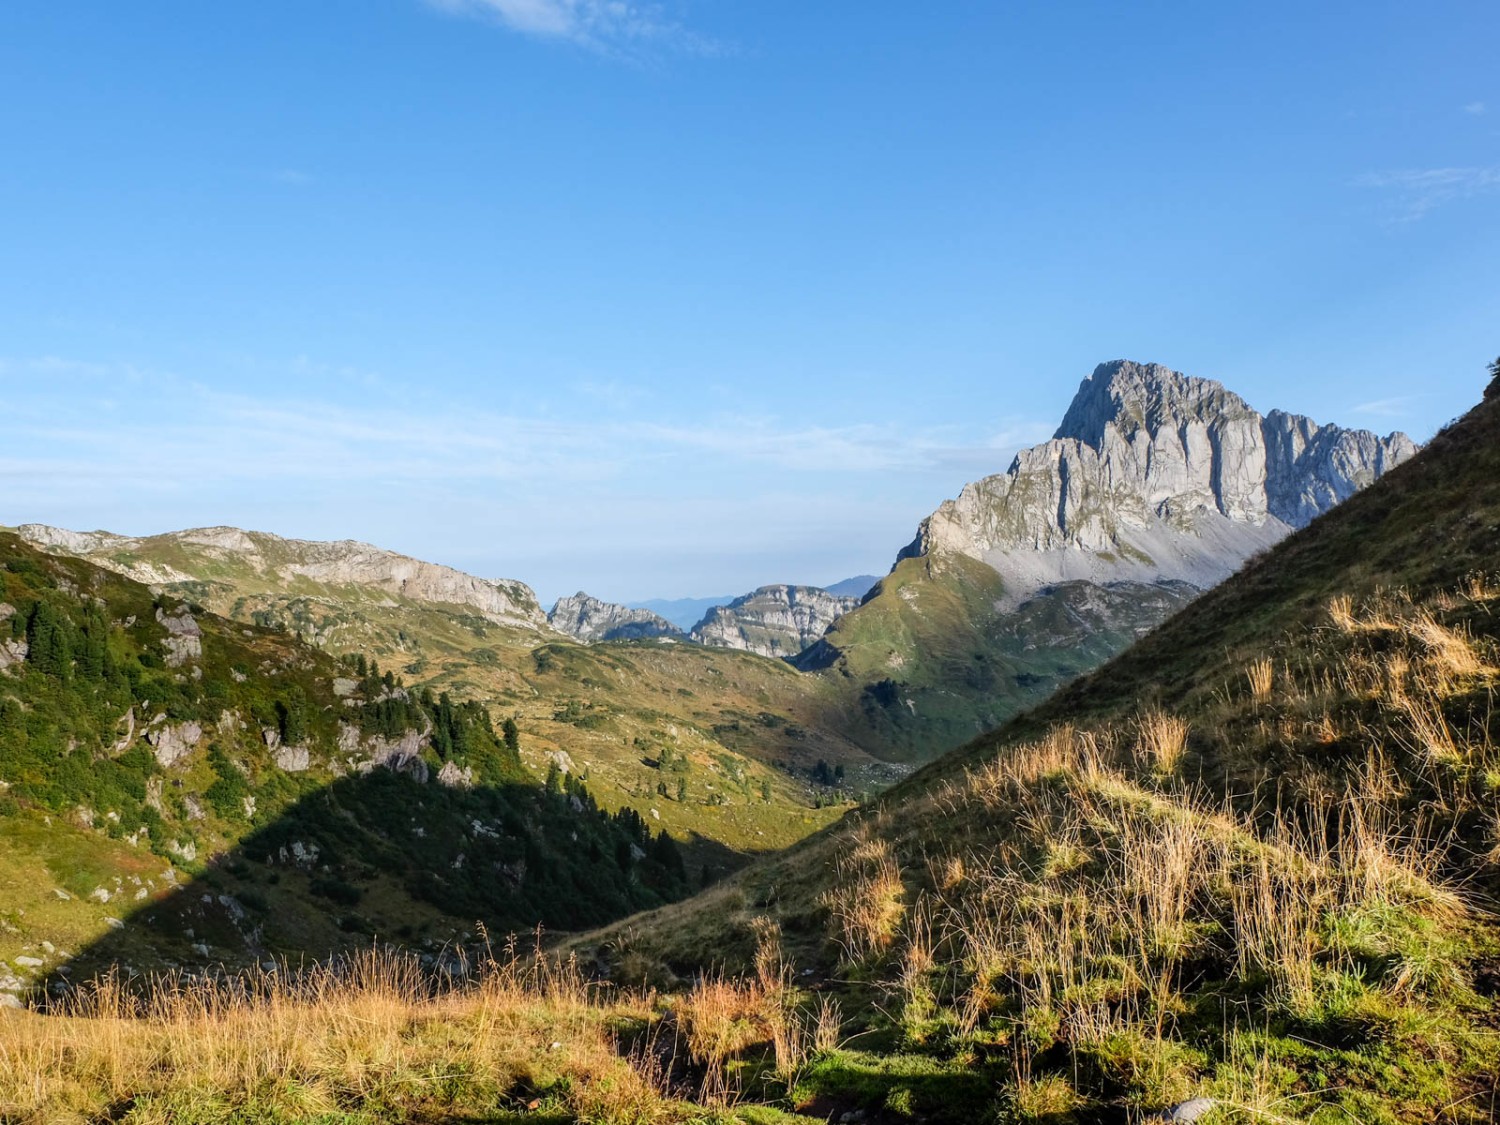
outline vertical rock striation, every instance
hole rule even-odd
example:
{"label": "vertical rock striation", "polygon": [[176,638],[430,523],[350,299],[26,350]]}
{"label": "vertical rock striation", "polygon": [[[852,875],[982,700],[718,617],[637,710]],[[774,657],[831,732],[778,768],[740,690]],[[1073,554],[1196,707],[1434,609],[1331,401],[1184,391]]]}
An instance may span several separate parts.
{"label": "vertical rock striation", "polygon": [[649,610],[632,608],[599,600],[581,591],[573,596],[559,599],[548,615],[549,624],[556,630],[583,642],[661,638],[683,638],[682,630]]}
{"label": "vertical rock striation", "polygon": [[821,638],[833,622],[859,604],[859,598],[834,595],[818,587],[779,584],[764,586],[723,606],[712,608],[694,629],[690,638],[705,645],[745,650],[772,657],[791,658]]}
{"label": "vertical rock striation", "polygon": [[1216,381],[1185,376],[1158,365],[1117,361],[1099,366],[1081,386],[1052,440],[1019,453],[1007,471],[969,484],[928,518],[901,558],[956,552],[985,562],[1000,573],[1013,600],[1058,581],[1182,581],[1203,588],[1223,580],[1251,554],[1303,526],[1417,451],[1406,434],[1378,435],[1315,422],[1277,410],[1264,417]]}
{"label": "vertical rock striation", "polygon": [[1081,385],[1051,440],[1020,452],[1006,471],[970,484],[926,519],[875,591],[794,662],[806,671],[836,668],[852,699],[848,712],[858,740],[873,752],[926,760],[1044,699],[1059,685],[1107,660],[1263,549],[1311,521],[1417,452],[1409,437],[1348,430],[1278,411],[1263,416],[1217,382],[1123,360],[1100,365]]}

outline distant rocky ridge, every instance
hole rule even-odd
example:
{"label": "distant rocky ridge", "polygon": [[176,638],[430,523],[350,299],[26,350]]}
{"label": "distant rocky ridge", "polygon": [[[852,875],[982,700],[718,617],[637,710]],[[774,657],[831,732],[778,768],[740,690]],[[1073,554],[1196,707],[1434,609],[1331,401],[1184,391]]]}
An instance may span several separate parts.
{"label": "distant rocky ridge", "polygon": [[[818,640],[836,619],[859,604],[859,597],[839,596],[817,587],[777,584],[765,586],[723,605],[710,606],[698,624],[686,633],[670,622],[648,610],[609,603],[582,593],[558,601],[547,618],[553,628],[583,642],[657,638],[689,641],[711,647],[729,648],[775,658],[792,658]],[[862,580],[847,580],[859,586]]]}
{"label": "distant rocky ridge", "polygon": [[1052,440],[1019,453],[1007,471],[968,485],[929,517],[901,558],[960,553],[992,566],[1005,581],[1007,599],[1014,603],[1051,584],[1066,581],[1183,581],[1202,589],[1223,580],[1249,556],[1305,525],[1416,452],[1416,445],[1401,432],[1383,438],[1364,430],[1347,430],[1276,410],[1263,417],[1216,381],[1186,376],[1156,364],[1140,365],[1124,360],[1100,365],[1081,386]]}
{"label": "distant rocky ridge", "polygon": [[[308,541],[230,527],[195,528],[140,538],[103,531],[80,532],[34,523],[16,528],[21,538],[47,551],[80,557],[157,588],[174,587],[179,593],[220,578],[238,578],[227,585],[242,589],[245,575],[254,575],[256,584],[279,589],[285,599],[317,594],[327,600],[341,589],[358,588],[367,597],[390,597],[467,611],[495,624],[545,634],[554,630],[585,643],[616,640],[675,639],[753,652],[770,657],[791,657],[819,638],[831,622],[858,603],[858,598],[835,596],[813,586],[769,586],[710,609],[690,633],[650,610],[609,603],[582,593],[558,601],[549,615],[542,610],[531,588],[520,581],[487,579],[352,540]],[[867,579],[848,579],[840,586],[864,587]]]}
{"label": "distant rocky ridge", "polygon": [[[299,580],[327,586],[357,586],[410,600],[463,607],[496,624],[545,631],[548,622],[531,588],[519,581],[486,579],[352,540],[325,542],[282,538],[274,534],[223,527],[191,529],[138,539],[102,531],[77,532],[39,524],[25,524],[16,529],[23,539],[48,551],[78,556],[152,586],[201,580],[204,559],[234,567],[248,567],[290,586]],[[154,560],[170,555],[174,546],[185,550],[184,565],[192,564],[192,572],[161,561],[131,557],[149,547]]]}
{"label": "distant rocky ridge", "polygon": [[549,624],[555,629],[583,642],[645,639],[650,638],[684,638],[683,630],[649,610],[632,608],[599,600],[580,591],[573,596],[559,599],[548,615]]}
{"label": "distant rocky ridge", "polygon": [[[715,607],[727,607],[737,601],[745,603],[753,594],[736,599],[730,595],[706,598],[658,599],[629,603],[630,608],[650,610],[690,635],[711,620]],[[796,586],[800,590],[820,590],[835,597],[853,599],[856,604],[880,581],[876,575],[858,575],[822,587]],[[717,615],[721,622],[736,615]],[[777,645],[778,653],[785,648],[785,642]],[[797,628],[786,631],[802,634],[803,630]],[[766,627],[767,622],[757,622],[755,627]],[[763,646],[751,651],[770,651]]]}
{"label": "distant rocky ridge", "polygon": [[712,608],[692,632],[691,639],[706,645],[738,649],[775,657],[792,658],[821,638],[834,620],[858,606],[859,598],[837,596],[817,587],[786,585],[767,585],[733,601],[729,605]]}
{"label": "distant rocky ridge", "polygon": [[869,750],[925,760],[1005,720],[1117,653],[1247,561],[1415,454],[1416,446],[1406,435],[1347,430],[1276,410],[1263,416],[1216,381],[1185,376],[1160,365],[1119,360],[1101,365],[1082,383],[1052,440],[1018,453],[1007,471],[972,483],[928,517],[876,589],[793,662],[807,672],[834,668],[856,704],[847,710],[851,735]]}

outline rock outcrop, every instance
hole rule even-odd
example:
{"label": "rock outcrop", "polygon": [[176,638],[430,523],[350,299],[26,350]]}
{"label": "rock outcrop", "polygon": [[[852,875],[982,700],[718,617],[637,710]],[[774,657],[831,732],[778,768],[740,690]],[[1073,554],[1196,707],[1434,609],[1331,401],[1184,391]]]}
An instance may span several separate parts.
{"label": "rock outcrop", "polygon": [[268,533],[221,527],[191,529],[145,538],[133,538],[101,531],[78,532],[37,524],[25,524],[16,529],[22,538],[48,551],[79,556],[152,586],[191,581],[198,576],[162,560],[161,555],[186,553],[195,572],[203,561],[248,568],[287,586],[299,580],[331,587],[356,586],[412,601],[464,608],[498,625],[544,630],[547,622],[532,590],[522,582],[483,578],[348,539],[330,542],[287,539]]}
{"label": "rock outcrop", "polygon": [[1019,453],[1007,471],[970,484],[927,519],[902,557],[957,553],[985,562],[1002,575],[1010,601],[1061,581],[1183,581],[1204,589],[1227,577],[1249,556],[1299,528],[1417,452],[1409,437],[1348,430],[1278,411],[1262,416],[1216,381],[1185,376],[1161,366],[1118,361],[1100,365],[1082,385],[1052,440]]}
{"label": "rock outcrop", "polygon": [[13,665],[23,663],[29,654],[29,645],[24,639],[17,638],[0,641],[0,671],[7,669]]}
{"label": "rock outcrop", "polygon": [[191,753],[203,736],[202,726],[195,722],[185,722],[180,724],[155,726],[147,732],[146,738],[159,765],[164,769],[169,769]]}
{"label": "rock outcrop", "polygon": [[769,584],[733,601],[729,605],[711,608],[692,633],[691,639],[704,645],[744,650],[770,657],[791,658],[821,638],[833,622],[859,604],[859,598],[836,596],[818,587]]}
{"label": "rock outcrop", "polygon": [[165,628],[167,635],[162,642],[165,653],[165,662],[168,667],[179,667],[191,660],[199,659],[202,655],[202,631],[189,608],[184,606],[172,614],[166,614],[160,607],[156,611],[156,620]]}
{"label": "rock outcrop", "polygon": [[559,599],[548,615],[548,623],[556,630],[583,642],[642,639],[663,637],[683,638],[683,631],[650,610],[631,608],[594,598],[581,591],[573,596]]}

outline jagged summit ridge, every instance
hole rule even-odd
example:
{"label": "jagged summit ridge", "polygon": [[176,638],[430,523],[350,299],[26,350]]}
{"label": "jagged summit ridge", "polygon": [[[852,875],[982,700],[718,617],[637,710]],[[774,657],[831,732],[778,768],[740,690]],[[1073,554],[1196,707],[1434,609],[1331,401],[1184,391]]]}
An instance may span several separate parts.
{"label": "jagged summit ridge", "polygon": [[860,598],[835,595],[817,587],[775,584],[761,587],[725,606],[713,607],[693,630],[692,639],[706,645],[746,650],[774,657],[793,657],[821,638],[833,621],[859,604]]}
{"label": "jagged summit ridge", "polygon": [[573,596],[558,599],[547,618],[553,628],[583,642],[641,639],[659,637],[683,638],[684,634],[678,627],[651,611],[606,602],[580,591]]}
{"label": "jagged summit ridge", "polygon": [[1264,417],[1216,381],[1186,376],[1160,365],[1119,361],[1100,365],[1081,385],[1053,439],[1019,453],[1007,471],[971,484],[927,519],[903,557],[956,552],[984,561],[1003,574],[1012,597],[1060,580],[1183,580],[1204,588],[1225,578],[1247,557],[1315,518],[1415,453],[1416,445],[1403,433],[1380,437],[1367,431],[1347,430],[1276,410]]}
{"label": "jagged summit ridge", "polygon": [[1191,420],[1206,423],[1252,415],[1255,411],[1241,398],[1216,381],[1183,375],[1159,364],[1137,364],[1125,359],[1101,364],[1081,383],[1052,440],[1074,439],[1099,450],[1105,443],[1108,426],[1128,438],[1143,429],[1153,433]]}
{"label": "jagged summit ridge", "polygon": [[190,529],[137,539],[104,531],[76,532],[39,524],[23,524],[16,530],[24,540],[48,550],[80,556],[149,585],[188,581],[196,576],[165,562],[127,558],[144,546],[188,548],[195,572],[204,558],[251,569],[287,582],[299,579],[326,585],[357,585],[411,600],[466,607],[497,624],[545,630],[547,619],[530,587],[518,581],[478,577],[440,564],[430,563],[355,540],[313,541],[284,538],[270,533],[222,526]]}

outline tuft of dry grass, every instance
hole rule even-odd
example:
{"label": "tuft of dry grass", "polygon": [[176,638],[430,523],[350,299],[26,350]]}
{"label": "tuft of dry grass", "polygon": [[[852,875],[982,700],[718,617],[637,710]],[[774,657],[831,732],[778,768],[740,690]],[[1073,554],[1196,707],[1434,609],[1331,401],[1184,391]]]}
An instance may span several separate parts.
{"label": "tuft of dry grass", "polygon": [[673,1012],[691,1057],[702,1069],[703,1077],[697,1099],[713,1107],[732,1104],[741,1095],[732,1063],[755,1047],[769,1047],[774,1072],[789,1088],[812,1053],[836,1048],[843,1020],[837,1002],[826,997],[809,1013],[799,1007],[792,965],[784,958],[779,925],[763,917],[754,921],[757,944],[754,974],[737,979],[718,974],[704,976],[674,1004]]}
{"label": "tuft of dry grass", "polygon": [[1154,710],[1142,715],[1137,722],[1137,737],[1140,756],[1162,774],[1174,773],[1186,751],[1189,728],[1184,719]]}
{"label": "tuft of dry grass", "polygon": [[823,896],[823,905],[827,907],[834,928],[833,937],[842,949],[846,962],[854,965],[883,953],[894,940],[905,912],[905,887],[892,848],[883,837],[870,836],[856,841],[851,850],[838,860],[835,886]]}
{"label": "tuft of dry grass", "polygon": [[1439,622],[1429,610],[1423,608],[1414,612],[1402,623],[1418,640],[1424,649],[1428,665],[1449,685],[1468,679],[1476,679],[1492,671],[1481,657],[1472,638],[1465,629],[1449,627]]}
{"label": "tuft of dry grass", "polygon": [[1274,683],[1274,669],[1272,661],[1268,658],[1262,658],[1251,663],[1246,670],[1246,675],[1250,689],[1252,701],[1261,706],[1271,700]]}

